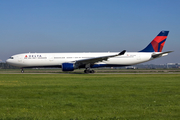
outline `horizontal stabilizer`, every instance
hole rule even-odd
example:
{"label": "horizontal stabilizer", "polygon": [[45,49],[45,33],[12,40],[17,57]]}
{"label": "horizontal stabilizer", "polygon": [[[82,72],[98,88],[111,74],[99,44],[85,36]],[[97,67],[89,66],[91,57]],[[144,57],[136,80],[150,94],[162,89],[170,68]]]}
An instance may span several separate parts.
{"label": "horizontal stabilizer", "polygon": [[172,51],[168,51],[166,52],[159,53],[157,54],[153,53],[152,56],[154,58],[156,58],[167,55],[169,53],[174,52]]}

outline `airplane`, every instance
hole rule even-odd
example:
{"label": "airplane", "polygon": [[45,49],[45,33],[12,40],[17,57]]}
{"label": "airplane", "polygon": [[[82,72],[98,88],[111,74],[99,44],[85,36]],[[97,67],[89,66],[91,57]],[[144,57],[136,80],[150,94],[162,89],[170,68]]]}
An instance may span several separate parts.
{"label": "airplane", "polygon": [[7,63],[13,66],[19,67],[21,68],[21,72],[24,73],[23,67],[24,68],[31,68],[48,67],[52,68],[53,67],[57,67],[62,69],[62,71],[73,71],[76,69],[85,68],[84,73],[92,73],[96,72],[92,69],[94,68],[103,67],[116,67],[129,66],[149,61],[160,57],[165,56],[169,53],[174,52],[172,51],[162,52],[162,50],[166,41],[169,31],[162,31],[148,44],[149,45],[140,51],[136,52],[126,52],[126,49],[121,52],[103,52],[83,53],[26,53],[14,55],[7,59],[6,62]]}

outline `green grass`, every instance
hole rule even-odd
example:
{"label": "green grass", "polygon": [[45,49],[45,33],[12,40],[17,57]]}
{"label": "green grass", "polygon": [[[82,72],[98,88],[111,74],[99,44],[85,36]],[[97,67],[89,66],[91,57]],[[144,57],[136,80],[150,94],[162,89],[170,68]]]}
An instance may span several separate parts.
{"label": "green grass", "polygon": [[177,119],[178,120],[180,119],[180,74],[167,74],[159,75],[161,74],[145,75],[109,75],[101,74],[103,75],[91,74],[48,74],[50,75],[42,74],[0,74],[0,119],[32,120],[51,119],[62,119],[68,120],[72,119],[81,120],[99,120],[103,119],[108,120],[125,119],[150,120],[148,119],[160,120],[158,119],[167,120],[171,119],[173,120]]}
{"label": "green grass", "polygon": [[[178,74],[180,73],[180,69],[174,68],[176,69],[116,69],[98,68],[99,69],[94,69],[95,71],[95,73],[148,73],[146,74],[153,73],[159,73],[159,74],[163,73],[167,74],[168,73]],[[78,69],[74,71],[70,72],[61,72],[63,71],[59,68],[60,69],[24,69],[24,72],[27,73],[52,73],[56,74],[63,73],[82,74],[84,73],[84,69]],[[0,74],[17,73],[21,73],[21,69],[0,69]]]}

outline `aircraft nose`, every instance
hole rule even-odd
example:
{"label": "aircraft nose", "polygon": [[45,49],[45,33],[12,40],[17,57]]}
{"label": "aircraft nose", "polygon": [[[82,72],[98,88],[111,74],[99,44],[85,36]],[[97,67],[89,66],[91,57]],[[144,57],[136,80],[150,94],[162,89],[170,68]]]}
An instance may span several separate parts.
{"label": "aircraft nose", "polygon": [[7,58],[6,63],[11,65],[13,63],[12,59],[8,59]]}
{"label": "aircraft nose", "polygon": [[7,58],[6,63],[10,65],[14,65],[15,63],[12,59],[8,59]]}
{"label": "aircraft nose", "polygon": [[7,58],[6,63],[8,63],[9,65],[10,60],[8,59]]}

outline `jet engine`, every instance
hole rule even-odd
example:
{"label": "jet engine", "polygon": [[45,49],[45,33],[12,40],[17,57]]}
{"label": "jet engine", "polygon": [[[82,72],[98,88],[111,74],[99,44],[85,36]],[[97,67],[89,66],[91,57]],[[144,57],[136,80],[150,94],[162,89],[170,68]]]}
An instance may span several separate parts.
{"label": "jet engine", "polygon": [[73,63],[62,63],[62,71],[74,71],[75,68]]}

